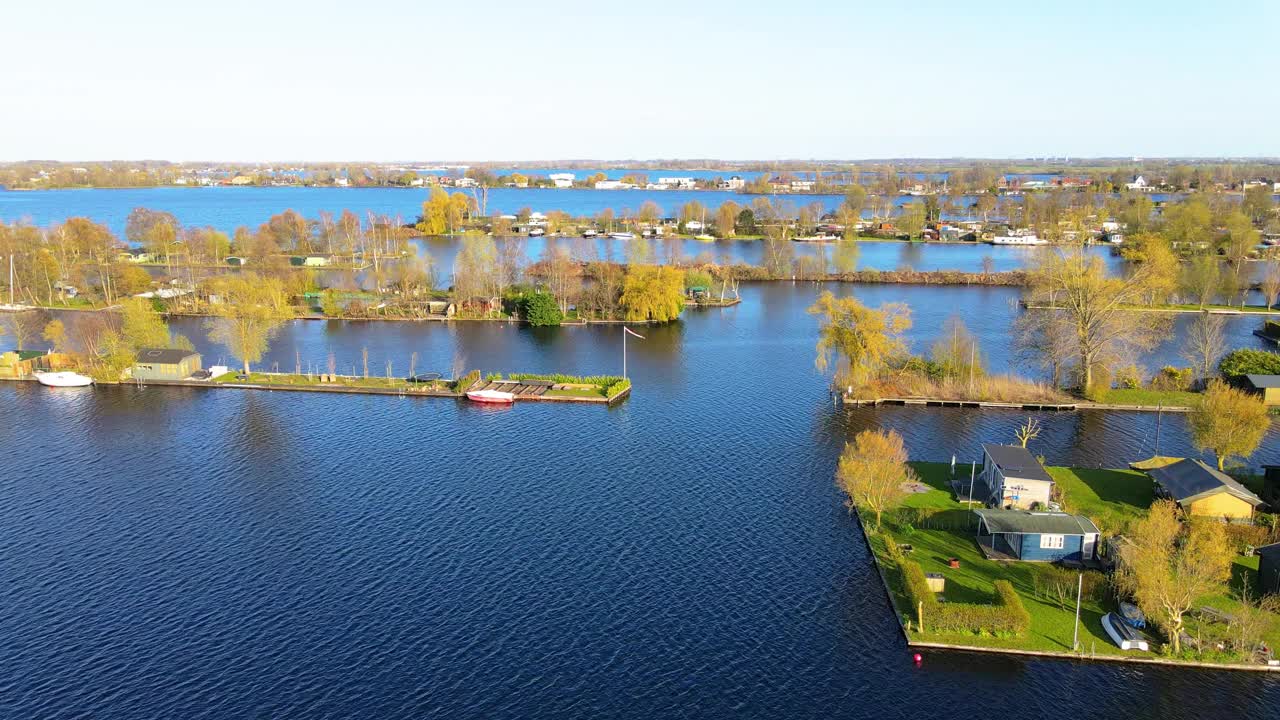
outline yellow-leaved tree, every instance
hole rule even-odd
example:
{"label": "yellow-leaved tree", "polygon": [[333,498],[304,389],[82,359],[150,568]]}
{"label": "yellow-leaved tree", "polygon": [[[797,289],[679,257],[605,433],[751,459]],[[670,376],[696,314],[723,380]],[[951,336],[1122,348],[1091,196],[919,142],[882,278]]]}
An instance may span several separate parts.
{"label": "yellow-leaved tree", "polygon": [[850,503],[858,509],[874,512],[876,520],[876,528],[880,529],[882,513],[899,506],[909,492],[907,484],[916,480],[915,472],[907,465],[907,453],[901,436],[895,431],[866,431],[859,432],[852,443],[847,443],[840,459],[837,472],[837,485],[848,495]]}
{"label": "yellow-leaved tree", "polygon": [[820,295],[814,305],[807,309],[809,313],[822,316],[815,364],[820,371],[826,372],[835,360],[837,383],[862,387],[872,380],[890,359],[906,352],[906,346],[902,334],[911,327],[910,307],[903,303],[886,303],[875,309],[869,308],[854,297],[837,298],[827,290]]}
{"label": "yellow-leaved tree", "polygon": [[683,272],[668,266],[639,265],[629,269],[624,280],[620,303],[626,320],[666,322],[676,319],[683,310],[685,301]]}
{"label": "yellow-leaved tree", "polygon": [[209,322],[210,339],[226,347],[231,355],[241,360],[245,374],[251,372],[251,364],[260,360],[268,348],[271,339],[283,324],[295,315],[283,283],[277,278],[245,274],[219,278],[214,289],[221,301],[211,307],[215,317]]}
{"label": "yellow-leaved tree", "polygon": [[1195,446],[1201,450],[1209,449],[1216,455],[1218,470],[1223,470],[1226,462],[1233,457],[1246,458],[1258,448],[1270,425],[1267,410],[1260,398],[1232,387],[1219,380],[1211,382],[1188,415],[1188,423]]}
{"label": "yellow-leaved tree", "polygon": [[1184,525],[1179,519],[1177,505],[1168,499],[1153,503],[1146,517],[1131,525],[1128,543],[1123,546],[1116,576],[1120,588],[1131,595],[1137,604],[1165,633],[1175,654],[1180,652],[1184,615],[1203,597],[1221,590],[1229,578],[1233,552],[1221,523],[1203,519],[1192,519]]}

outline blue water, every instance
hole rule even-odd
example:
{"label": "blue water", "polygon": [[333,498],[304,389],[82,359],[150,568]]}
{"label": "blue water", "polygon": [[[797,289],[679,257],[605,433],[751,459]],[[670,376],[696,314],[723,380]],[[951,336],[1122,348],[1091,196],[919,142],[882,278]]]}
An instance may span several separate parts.
{"label": "blue water", "polygon": [[[978,442],[1009,440],[1023,413],[834,409],[812,364],[815,324],[801,312],[816,288],[771,284],[744,288],[748,302],[732,309],[694,312],[629,344],[628,366],[637,391],[619,407],[531,404],[496,410],[448,400],[125,387],[58,392],[27,384],[0,383],[0,559],[0,718],[696,718],[967,717],[998,713],[1014,720],[1050,717],[1197,719],[1232,712],[1266,718],[1280,700],[1280,677],[927,652],[922,668],[913,667],[858,531],[830,480],[840,446],[864,427],[897,427],[914,456],[938,460],[975,457]],[[621,360],[619,327],[532,328],[485,324],[298,322],[276,337],[268,361],[292,369],[295,356],[322,364],[330,350],[344,372],[368,346],[374,374],[391,358],[400,374],[417,351],[419,371],[454,365],[495,370],[617,372]],[[1033,450],[1055,463],[1115,464],[1151,454],[1156,419],[1152,414],[1047,414]],[[946,290],[916,299],[918,343],[956,308],[994,337],[1009,296],[1001,290]],[[1161,451],[1192,454],[1181,418],[1164,416]],[[1280,462],[1280,433],[1274,429],[1253,462]],[[868,302],[894,298],[903,288],[858,288]],[[198,321],[176,324],[212,354]]]}

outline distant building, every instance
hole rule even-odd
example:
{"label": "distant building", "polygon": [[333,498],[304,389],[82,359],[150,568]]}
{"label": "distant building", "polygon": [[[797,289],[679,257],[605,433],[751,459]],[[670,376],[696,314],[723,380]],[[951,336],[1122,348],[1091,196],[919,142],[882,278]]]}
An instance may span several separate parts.
{"label": "distant building", "polygon": [[570,188],[574,186],[575,174],[571,173],[555,173],[547,175],[556,188]]}
{"label": "distant building", "polygon": [[1280,594],[1280,543],[1275,543],[1254,549],[1259,558],[1258,573],[1259,588],[1263,594]]}
{"label": "distant building", "polygon": [[1151,469],[1146,472],[1155,481],[1157,494],[1175,501],[1186,512],[1191,515],[1233,519],[1251,519],[1255,508],[1263,501],[1234,479],[1197,459],[1184,459],[1163,467]]}
{"label": "distant building", "polygon": [[594,184],[595,189],[602,190],[634,189],[636,186],[631,183],[615,180],[605,180],[603,181],[598,181]]}
{"label": "distant building", "polygon": [[161,348],[147,348],[139,350],[136,363],[133,367],[131,375],[135,380],[152,381],[182,380],[190,377],[192,373],[201,369],[201,355],[193,351],[181,349]]}
{"label": "distant building", "polygon": [[237,186],[250,185],[255,182],[253,176],[241,175],[237,175],[232,177],[229,183]]}
{"label": "distant building", "polygon": [[1036,507],[1048,508],[1054,481],[1037,459],[1025,448],[1017,446],[982,444],[983,462],[980,478],[987,491],[989,504],[995,507],[1029,509]]}
{"label": "distant building", "polygon": [[478,187],[479,183],[474,178],[466,177],[461,177],[454,180],[453,186],[463,188]]}
{"label": "distant building", "polygon": [[333,185],[340,187],[348,187],[350,184],[350,179],[344,176],[338,176],[333,179]]}
{"label": "distant building", "polygon": [[717,187],[726,190],[739,190],[745,187],[746,182],[740,177],[735,175],[726,179],[722,179],[717,182]]}
{"label": "distant building", "polygon": [[1028,561],[1089,563],[1096,560],[1100,531],[1090,519],[1083,516],[1057,512],[1028,512],[1019,510],[984,509],[975,511],[979,519],[977,540],[984,553],[990,557]]}
{"label": "distant building", "polygon": [[1247,382],[1262,398],[1264,405],[1271,406],[1280,406],[1280,375],[1261,375],[1251,374],[1245,376]]}
{"label": "distant building", "polygon": [[1154,190],[1154,187],[1147,182],[1143,176],[1139,175],[1134,181],[1126,184],[1125,187],[1128,190],[1142,192],[1149,192]]}
{"label": "distant building", "polygon": [[813,190],[816,184],[814,181],[804,180],[792,180],[790,183],[790,189],[794,192],[809,192]]}
{"label": "distant building", "polygon": [[658,184],[669,188],[682,189],[696,189],[696,180],[692,177],[661,177],[656,180]]}

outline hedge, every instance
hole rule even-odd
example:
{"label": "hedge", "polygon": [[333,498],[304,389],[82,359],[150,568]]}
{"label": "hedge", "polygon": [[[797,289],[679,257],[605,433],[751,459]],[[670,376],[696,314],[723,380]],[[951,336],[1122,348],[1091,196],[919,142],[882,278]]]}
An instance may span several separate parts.
{"label": "hedge", "polygon": [[1026,632],[1030,627],[1030,615],[1010,583],[1005,580],[998,580],[993,585],[996,597],[993,604],[985,605],[962,603],[940,603],[928,586],[924,572],[918,563],[907,560],[900,564],[906,594],[911,604],[912,616],[916,615],[917,608],[923,603],[924,623],[928,631],[940,633],[968,633],[998,635],[1018,635]]}

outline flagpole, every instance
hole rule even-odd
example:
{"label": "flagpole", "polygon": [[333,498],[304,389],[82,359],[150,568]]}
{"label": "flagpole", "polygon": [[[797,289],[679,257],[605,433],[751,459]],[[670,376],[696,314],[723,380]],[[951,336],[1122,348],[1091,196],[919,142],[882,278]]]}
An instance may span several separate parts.
{"label": "flagpole", "polygon": [[622,375],[625,380],[627,377],[627,367],[626,358],[627,334],[625,324],[623,327],[622,368]]}

